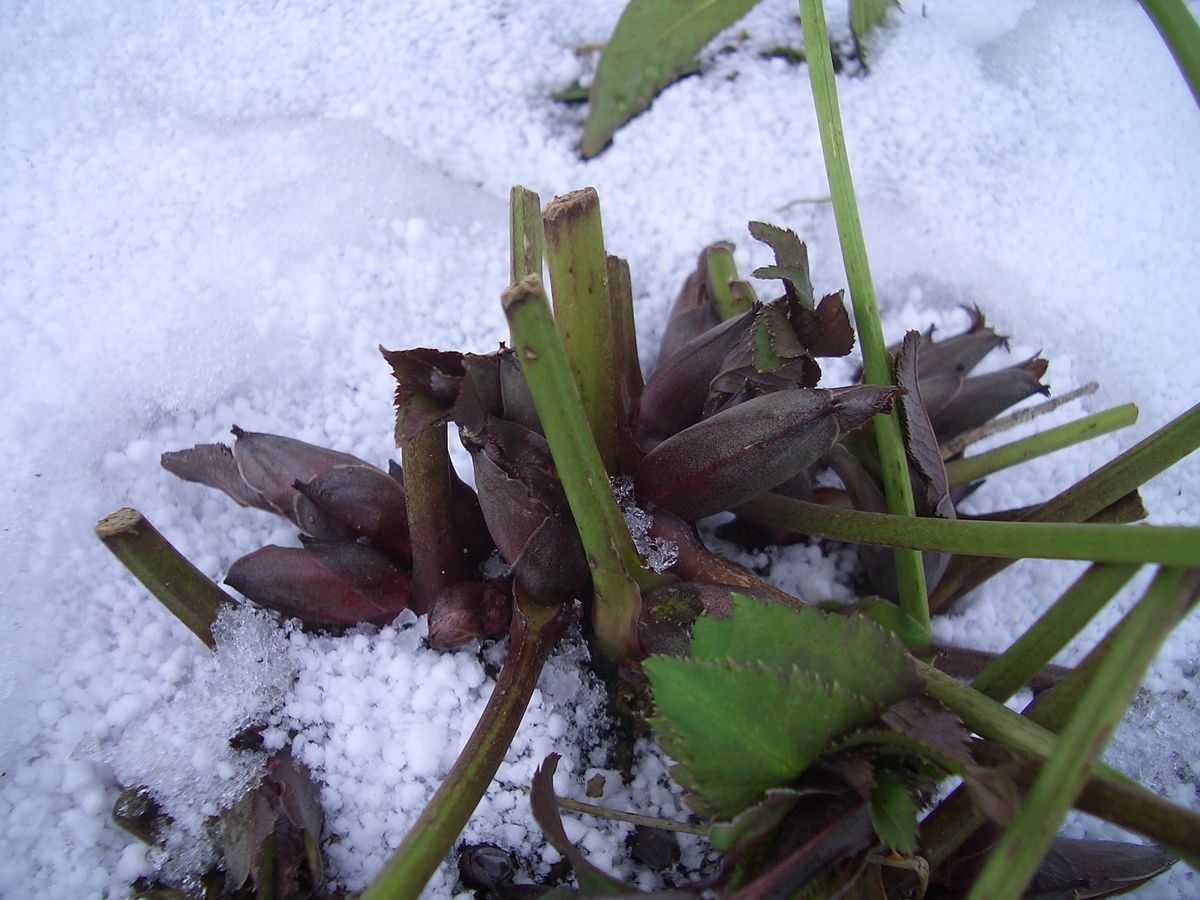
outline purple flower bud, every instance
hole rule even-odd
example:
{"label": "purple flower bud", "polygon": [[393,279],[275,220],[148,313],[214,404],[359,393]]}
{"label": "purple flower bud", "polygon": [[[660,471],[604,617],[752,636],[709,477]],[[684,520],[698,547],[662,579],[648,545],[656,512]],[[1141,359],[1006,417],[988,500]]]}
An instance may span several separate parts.
{"label": "purple flower bud", "polygon": [[288,548],[270,545],[237,560],[227,574],[225,582],[259,605],[299,619],[309,626],[350,626],[364,622],[382,625],[390,622],[408,605],[412,575],[382,554],[360,544],[312,540],[302,548]]}
{"label": "purple flower bud", "polygon": [[543,603],[558,603],[571,599],[586,583],[589,573],[583,548],[544,437],[514,422],[488,417],[481,433],[460,432],[465,446],[471,452],[482,511],[498,550],[532,597]]}
{"label": "purple flower bud", "polygon": [[641,462],[634,475],[639,498],[665,508],[689,522],[731,508],[766,492],[808,468],[836,443],[841,435],[865,423],[873,415],[888,409],[899,388],[861,386],[834,391],[819,389],[786,390],[747,401],[700,422],[662,442]]}
{"label": "purple flower bud", "polygon": [[[700,253],[696,268],[686,279],[670,310],[668,321],[661,340],[657,359],[659,366],[687,343],[720,323],[715,298],[708,283],[708,247]],[[732,252],[734,246],[725,242],[711,246],[724,246]]]}
{"label": "purple flower bud", "polygon": [[428,619],[429,644],[436,650],[456,650],[478,639],[502,636],[508,632],[512,609],[511,585],[502,578],[484,582],[459,582],[443,590],[434,601]]}
{"label": "purple flower bud", "polygon": [[339,523],[355,535],[364,537],[398,561],[407,565],[411,563],[411,550],[407,512],[403,487],[393,478],[374,467],[363,465],[341,465],[307,483],[297,482],[294,486],[321,516]]}

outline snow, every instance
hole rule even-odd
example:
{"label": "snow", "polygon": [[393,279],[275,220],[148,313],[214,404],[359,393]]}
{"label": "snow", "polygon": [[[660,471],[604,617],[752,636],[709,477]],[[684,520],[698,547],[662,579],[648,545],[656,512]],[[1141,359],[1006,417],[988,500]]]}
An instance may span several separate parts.
{"label": "snow", "polygon": [[[155,861],[106,817],[121,783],[188,781],[179,803],[204,806],[240,777],[219,747],[238,718],[271,709],[274,740],[287,740],[323,783],[331,871],[351,890],[364,886],[437,785],[492,686],[475,652],[440,655],[421,648],[422,621],[335,638],[255,632],[253,615],[231,624],[231,643],[214,657],[124,574],[90,533],[95,520],[123,505],[136,506],[205,573],[219,579],[234,559],[266,543],[295,543],[287,524],[171,478],[156,464],[161,451],[225,439],[232,423],[321,443],[382,465],[392,454],[389,374],[376,346],[491,350],[506,334],[497,298],[507,283],[506,195],[517,182],[550,196],[590,184],[600,191],[609,250],[630,259],[644,361],[652,360],[666,309],[704,243],[733,238],[743,272],[768,260],[743,230],[751,218],[793,227],[808,243],[818,291],[845,285],[829,205],[791,200],[827,195],[805,70],[756,54],[802,41],[793,3],[767,0],[702,54],[705,73],[674,85],[591,163],[575,155],[581,112],[547,98],[595,64],[575,50],[608,37],[622,0],[585,4],[199,3],[110,2],[86,4],[19,0],[0,6],[0,427],[0,565],[0,893],[30,897],[121,896]],[[1200,369],[1187,337],[1200,332],[1192,275],[1197,263],[1200,114],[1151,22],[1133,0],[932,0],[908,5],[876,43],[871,76],[838,79],[849,150],[887,331],[963,322],[957,303],[978,303],[1013,342],[1014,359],[1042,349],[1056,393],[1096,378],[1102,391],[1042,424],[1132,400],[1142,409],[1136,427],[990,479],[980,504],[1014,506],[1052,494],[1192,405]],[[547,751],[564,752],[559,788],[580,797],[587,772],[604,765],[598,688],[579,675],[580,647],[568,647],[545,676],[513,750],[465,836],[500,841],[550,865],[522,790]],[[1198,806],[1196,665],[1200,628],[1193,618],[1172,635],[1109,758],[1177,802]],[[1079,565],[1028,562],[1011,568],[967,606],[935,623],[939,639],[999,650],[1074,578]],[[818,599],[846,595],[846,561],[791,547],[761,558],[782,586]],[[633,786],[608,778],[604,802],[650,814],[684,815],[659,758],[647,748]],[[1200,466],[1193,458],[1143,491],[1157,523],[1196,521]],[[276,661],[250,686],[238,642],[257,633]],[[1062,659],[1073,663],[1127,606],[1135,590],[1104,613]],[[586,846],[606,861],[621,837],[582,818]],[[1197,876],[1179,866],[1152,896],[1194,896]],[[442,870],[428,893],[449,897],[455,879]],[[845,6],[830,4],[834,36],[845,34]],[[1109,834],[1106,828],[1077,818],[1075,833]]]}

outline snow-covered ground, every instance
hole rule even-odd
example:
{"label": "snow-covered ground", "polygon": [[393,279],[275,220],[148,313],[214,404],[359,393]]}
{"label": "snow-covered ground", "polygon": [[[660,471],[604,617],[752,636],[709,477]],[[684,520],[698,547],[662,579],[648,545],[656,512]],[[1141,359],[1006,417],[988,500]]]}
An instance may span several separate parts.
{"label": "snow-covered ground", "polygon": [[[159,452],[226,438],[230,425],[297,436],[383,464],[392,454],[391,375],[375,348],[423,346],[489,351],[506,336],[497,296],[507,283],[506,195],[517,182],[550,196],[590,184],[600,191],[609,250],[631,260],[644,359],[652,358],[665,310],[704,243],[733,238],[744,272],[768,259],[744,231],[750,218],[790,226],[808,241],[818,290],[845,284],[828,204],[789,202],[827,194],[805,70],[758,54],[803,40],[791,0],[767,0],[703,54],[704,74],[677,83],[591,163],[575,155],[582,111],[548,99],[595,63],[579,50],[608,37],[622,0],[587,3],[199,2],[8,2],[0,5],[0,566],[0,895],[18,897],[120,896],[151,866],[144,849],[107,819],[120,782],[155,785],[186,825],[250,776],[222,748],[239,723],[268,717],[323,784],[330,870],[350,890],[365,886],[446,771],[491,688],[477,653],[440,655],[421,648],[422,621],[336,638],[281,633],[248,614],[228,623],[226,646],[214,657],[142,592],[91,535],[95,520],[124,504],[138,507],[205,572],[219,579],[233,559],[265,543],[295,541],[284,523],[167,476]],[[1052,494],[1193,404],[1200,379],[1195,271],[1200,260],[1200,112],[1148,18],[1134,0],[931,0],[909,3],[877,43],[870,77],[840,79],[843,116],[887,331],[964,321],[956,303],[979,303],[1020,354],[1044,351],[1055,391],[1098,378],[1102,391],[1050,422],[1131,400],[1142,408],[1136,427],[990,480],[981,503],[1012,507]],[[564,753],[559,788],[579,793],[593,766],[603,765],[597,687],[580,676],[578,647],[551,665],[508,762],[469,830],[550,863],[522,791],[547,751]],[[1197,807],[1200,625],[1193,618],[1168,642],[1110,759],[1175,801]],[[969,605],[936,623],[941,640],[1000,650],[1076,575],[1079,566],[1029,562],[1013,567]],[[1143,491],[1158,523],[1197,521],[1200,464],[1191,459]],[[775,555],[780,583],[817,597],[845,594],[845,573],[806,547]],[[652,752],[631,787],[610,776],[604,803],[682,816]],[[618,855],[621,832],[594,829],[568,825],[602,866]],[[1148,896],[1196,896],[1197,875],[1180,867]],[[1113,608],[1063,658],[1073,662],[1119,614]],[[831,3],[831,29],[845,37],[845,6]],[[449,895],[455,878],[441,872],[429,895]],[[1111,833],[1076,818],[1075,833]]]}

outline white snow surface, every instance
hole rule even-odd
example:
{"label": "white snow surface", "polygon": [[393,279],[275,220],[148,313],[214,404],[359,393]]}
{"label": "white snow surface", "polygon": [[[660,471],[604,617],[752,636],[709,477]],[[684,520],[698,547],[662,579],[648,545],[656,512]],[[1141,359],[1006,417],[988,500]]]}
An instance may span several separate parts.
{"label": "white snow surface", "polygon": [[[582,112],[548,98],[595,64],[576,50],[607,39],[622,0],[586,3],[196,2],[13,0],[0,5],[0,518],[0,896],[122,897],[157,861],[107,817],[121,784],[150,784],[185,823],[210,812],[261,763],[223,748],[245,722],[269,719],[272,746],[288,741],[321,784],[330,873],[351,891],[367,885],[445,774],[493,686],[480,658],[497,662],[504,647],[439,655],[423,646],[424,623],[405,613],[394,625],[331,638],[269,628],[250,610],[232,616],[215,657],[145,594],[91,535],[95,520],[121,506],[135,506],[208,575],[219,580],[233,560],[264,544],[296,541],[286,523],[170,477],[157,465],[160,452],[226,438],[231,425],[294,436],[383,463],[393,454],[390,374],[376,346],[489,350],[507,335],[497,297],[507,283],[506,199],[517,182],[550,196],[590,184],[600,190],[608,249],[630,259],[643,356],[652,360],[666,310],[703,244],[732,238],[743,272],[769,260],[744,230],[751,218],[793,227],[807,242],[819,291],[845,285],[829,204],[788,202],[828,194],[805,70],[758,54],[802,41],[794,2],[767,0],[702,53],[703,75],[676,83],[590,163],[576,155]],[[1134,0],[932,0],[907,4],[875,42],[871,75],[838,79],[849,150],[887,333],[966,322],[958,304],[977,303],[1012,341],[1014,359],[1043,350],[1056,392],[1096,378],[1102,391],[1042,424],[1132,400],[1142,411],[1136,427],[989,479],[976,508],[1016,506],[1053,494],[1195,403],[1200,363],[1189,342],[1200,330],[1194,273],[1200,260],[1200,112],[1149,19]],[[584,648],[568,645],[548,668],[513,749],[465,835],[515,848],[541,870],[556,859],[532,821],[524,788],[546,752],[562,752],[558,789],[577,796],[604,760],[601,690],[583,671]],[[1200,627],[1193,616],[1167,642],[1109,759],[1174,801],[1198,808],[1200,701],[1195,682]],[[939,640],[1001,650],[1080,572],[1080,565],[1028,562],[1015,566],[934,627]],[[817,599],[848,595],[847,556],[796,546],[759,557],[782,586]],[[605,804],[684,818],[660,755],[646,745],[634,784],[608,773]],[[1200,467],[1193,458],[1143,490],[1156,523],[1196,522]],[[604,866],[619,861],[624,831],[568,815],[568,831]],[[1061,660],[1075,662],[1134,599],[1135,589],[1099,617]],[[1146,896],[1195,897],[1198,876],[1180,865]],[[457,875],[443,866],[427,895],[452,896]],[[1111,836],[1113,830],[1073,816],[1072,833]],[[830,4],[834,38],[846,37],[845,4]],[[703,848],[688,844],[684,863],[698,864]]]}

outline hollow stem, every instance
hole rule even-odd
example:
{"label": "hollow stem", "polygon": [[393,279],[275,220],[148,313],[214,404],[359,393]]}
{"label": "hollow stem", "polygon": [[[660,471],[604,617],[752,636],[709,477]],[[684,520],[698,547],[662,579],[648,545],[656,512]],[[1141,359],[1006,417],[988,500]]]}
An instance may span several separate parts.
{"label": "hollow stem", "polygon": [[945,463],[946,474],[951,487],[960,486],[1021,463],[1077,444],[1134,424],[1139,413],[1135,404],[1124,404],[1004,445],[974,456],[959,458]]}
{"label": "hollow stem", "polygon": [[[878,385],[893,384],[891,360],[886,348],[844,140],[827,27],[821,0],[801,0],[800,5],[806,55],[833,206],[864,364],[864,381]],[[896,411],[875,417],[874,421],[884,489],[890,511],[898,516],[915,516],[911,479]],[[912,549],[897,549],[895,553],[900,606],[929,634],[930,624],[926,583],[920,553]]]}
{"label": "hollow stem", "polygon": [[407,900],[418,897],[439,864],[444,860],[481,799],[506,754],[522,718],[546,660],[566,626],[570,615],[560,607],[545,607],[527,601],[518,590],[513,622],[512,644],[481,717],[453,767],[408,834],[360,900]]}
{"label": "hollow stem", "polygon": [[607,472],[616,474],[619,455],[618,424],[619,399],[616,379],[619,357],[608,285],[607,264],[598,197],[595,189],[587,188],[554,198],[547,206],[544,219],[548,265],[554,305],[554,315],[587,420]]}
{"label": "hollow stem", "polygon": [[124,508],[101,519],[95,527],[95,535],[113,554],[160,602],[210,649],[216,645],[210,628],[223,605],[234,601],[193,565],[136,509]]}
{"label": "hollow stem", "polygon": [[519,185],[512,187],[510,195],[510,278],[513,282],[531,274],[542,275],[545,238],[544,233],[540,197],[536,192]]}

